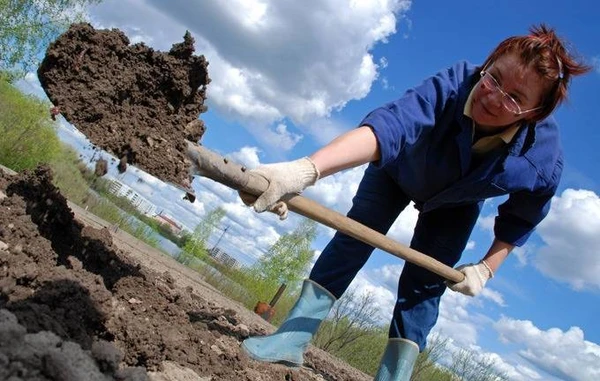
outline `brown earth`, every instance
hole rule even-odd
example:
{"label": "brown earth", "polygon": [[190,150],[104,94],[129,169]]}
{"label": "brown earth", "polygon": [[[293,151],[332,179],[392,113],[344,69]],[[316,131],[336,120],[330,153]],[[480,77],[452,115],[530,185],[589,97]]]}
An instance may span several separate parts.
{"label": "brown earth", "polygon": [[240,348],[241,340],[249,336],[269,332],[274,328],[240,305],[226,298],[213,288],[199,280],[193,271],[122,232],[96,227],[110,225],[76,207],[77,219],[65,199],[51,183],[51,171],[40,166],[36,171],[10,176],[0,170],[0,380],[149,380],[160,381],[193,380],[206,381],[231,380],[368,380],[369,377],[315,348],[311,348],[305,357],[305,367],[293,368],[253,361]]}
{"label": "brown earth", "polygon": [[156,51],[142,43],[130,45],[127,37],[119,30],[97,30],[87,23],[75,24],[50,45],[38,70],[38,77],[43,88],[55,107],[51,111],[53,115],[60,113],[94,144],[119,158],[119,171],[124,172],[128,164],[132,164],[161,179],[188,188],[189,184],[188,162],[185,153],[187,140],[197,143],[205,132],[205,126],[198,116],[205,111],[206,87],[210,81],[207,70],[208,63],[203,56],[194,55],[194,38],[187,32],[182,43],[174,44],[169,52]]}

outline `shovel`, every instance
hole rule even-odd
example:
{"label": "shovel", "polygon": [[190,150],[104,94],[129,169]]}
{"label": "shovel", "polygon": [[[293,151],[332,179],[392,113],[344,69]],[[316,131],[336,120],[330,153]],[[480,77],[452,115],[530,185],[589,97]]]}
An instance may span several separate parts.
{"label": "shovel", "polygon": [[[361,241],[435,273],[454,283],[461,282],[464,278],[464,274],[422,253],[393,240],[388,237],[314,201],[299,195],[293,195],[284,199],[290,210]],[[268,181],[263,177],[246,170],[246,168],[227,159],[203,146],[188,142],[188,156],[192,163],[192,174],[209,178],[233,189],[259,197],[268,188]]]}

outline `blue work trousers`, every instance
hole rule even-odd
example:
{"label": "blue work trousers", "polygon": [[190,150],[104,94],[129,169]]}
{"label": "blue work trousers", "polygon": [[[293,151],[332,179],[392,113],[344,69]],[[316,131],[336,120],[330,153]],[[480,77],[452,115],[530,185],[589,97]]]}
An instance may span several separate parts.
{"label": "blue work trousers", "polygon": [[[397,298],[390,327],[389,337],[399,337],[408,339],[418,344],[421,351],[425,348],[427,335],[436,323],[438,316],[440,298],[446,288],[443,278],[416,265],[406,262],[399,279]],[[436,209],[419,215],[410,246],[414,249],[426,254],[451,267],[457,263],[467,243],[480,211],[482,202],[454,207]],[[398,216],[411,200],[384,170],[370,165],[365,172],[353,201],[352,207],[348,213],[349,217],[383,234],[387,232]],[[374,248],[367,244],[341,233],[337,232],[321,254],[311,271],[310,279],[323,286],[338,298],[343,294],[358,272],[369,258]]]}

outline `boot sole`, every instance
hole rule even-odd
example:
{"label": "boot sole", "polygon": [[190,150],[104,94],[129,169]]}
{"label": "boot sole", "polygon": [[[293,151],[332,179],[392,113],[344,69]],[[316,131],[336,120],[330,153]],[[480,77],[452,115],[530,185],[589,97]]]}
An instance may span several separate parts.
{"label": "boot sole", "polygon": [[275,363],[283,365],[290,367],[300,367],[304,364],[303,363],[299,363],[284,359],[273,358],[263,357],[258,356],[253,353],[242,343],[241,347],[248,356],[254,360],[262,362]]}

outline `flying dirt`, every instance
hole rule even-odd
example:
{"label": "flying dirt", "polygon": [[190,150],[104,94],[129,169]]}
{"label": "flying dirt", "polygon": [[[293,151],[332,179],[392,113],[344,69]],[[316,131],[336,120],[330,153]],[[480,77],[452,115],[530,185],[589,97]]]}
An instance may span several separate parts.
{"label": "flying dirt", "polygon": [[208,63],[204,56],[194,55],[194,39],[188,31],[181,42],[174,44],[168,53],[157,51],[141,43],[130,45],[129,40],[121,30],[97,30],[87,23],[75,24],[50,45],[38,71],[38,77],[44,90],[55,107],[54,112],[59,113],[80,131],[95,145],[116,156],[119,160],[119,171],[125,171],[128,163],[134,165],[162,180],[189,189],[189,163],[186,156],[186,141],[197,143],[205,132],[205,125],[198,117],[207,109],[205,105],[207,84],[211,83],[207,71]]}

